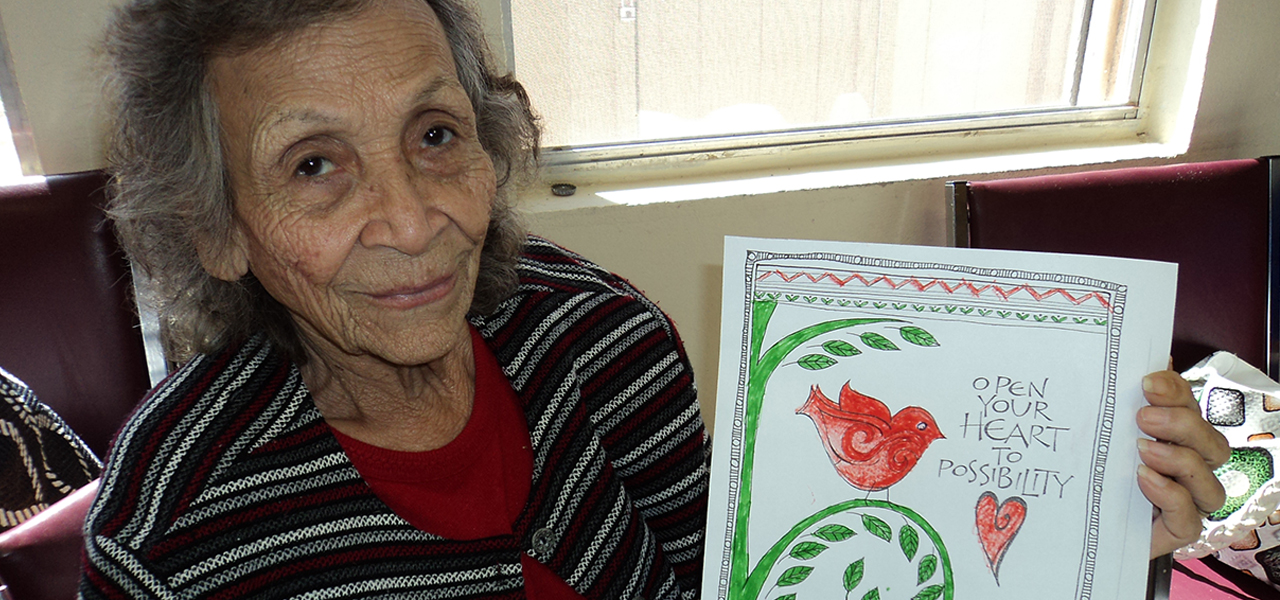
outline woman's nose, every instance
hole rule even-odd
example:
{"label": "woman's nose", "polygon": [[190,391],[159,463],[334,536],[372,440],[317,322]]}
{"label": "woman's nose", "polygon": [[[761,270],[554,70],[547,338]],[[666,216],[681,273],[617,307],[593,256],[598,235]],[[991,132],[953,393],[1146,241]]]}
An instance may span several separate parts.
{"label": "woman's nose", "polygon": [[370,185],[366,202],[367,220],[361,232],[360,241],[364,247],[387,247],[409,255],[416,255],[425,252],[448,218],[435,208],[427,197],[428,193],[422,184],[412,180],[412,176],[399,175],[384,177]]}

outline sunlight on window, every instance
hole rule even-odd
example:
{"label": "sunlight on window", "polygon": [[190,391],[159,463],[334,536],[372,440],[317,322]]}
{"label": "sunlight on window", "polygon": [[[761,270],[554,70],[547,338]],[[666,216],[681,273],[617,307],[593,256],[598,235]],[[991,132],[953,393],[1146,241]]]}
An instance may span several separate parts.
{"label": "sunlight on window", "polygon": [[[13,62],[5,35],[3,22],[0,22],[0,186],[23,182],[31,178],[24,176],[24,161],[26,172],[36,174],[42,172],[30,128],[26,122],[23,104],[14,73]],[[32,175],[37,178],[41,175]]]}
{"label": "sunlight on window", "polygon": [[24,178],[21,165],[11,133],[10,124],[3,111],[0,111],[0,185],[6,185],[21,182]]}
{"label": "sunlight on window", "polygon": [[594,2],[511,2],[515,70],[544,118],[548,147],[705,136],[1047,109],[1123,105],[1134,99],[1132,86],[1145,3],[1139,0],[700,0],[606,0]]}

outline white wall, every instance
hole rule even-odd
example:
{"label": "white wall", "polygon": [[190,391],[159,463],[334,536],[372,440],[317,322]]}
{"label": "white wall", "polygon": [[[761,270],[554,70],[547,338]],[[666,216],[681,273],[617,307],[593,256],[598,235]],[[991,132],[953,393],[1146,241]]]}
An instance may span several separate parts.
{"label": "white wall", "polygon": [[[530,213],[532,229],[624,275],[655,299],[677,322],[693,360],[705,406],[710,408],[715,381],[721,274],[721,239],[726,234],[941,245],[945,241],[943,181],[928,180],[630,207],[601,207]],[[45,170],[50,174],[102,167],[101,122],[91,48],[97,40],[110,0],[0,0],[0,9],[23,96]],[[1219,0],[1202,99],[1189,152],[1176,160],[1208,160],[1280,154],[1280,58],[1280,1]]]}

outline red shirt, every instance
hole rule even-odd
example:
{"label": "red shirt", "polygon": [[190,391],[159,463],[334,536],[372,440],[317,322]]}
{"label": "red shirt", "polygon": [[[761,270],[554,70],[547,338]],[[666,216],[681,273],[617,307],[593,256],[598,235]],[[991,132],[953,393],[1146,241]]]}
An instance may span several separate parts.
{"label": "red shirt", "polygon": [[[471,540],[513,534],[512,526],[526,502],[531,487],[533,454],[525,417],[516,395],[484,341],[472,327],[471,333],[475,367],[475,396],[471,414],[461,433],[452,441],[439,449],[422,452],[406,452],[385,449],[362,442],[330,428],[361,476],[376,495],[396,513],[418,529],[450,539]],[[525,554],[522,558],[526,596],[531,600],[585,600],[553,571]]]}

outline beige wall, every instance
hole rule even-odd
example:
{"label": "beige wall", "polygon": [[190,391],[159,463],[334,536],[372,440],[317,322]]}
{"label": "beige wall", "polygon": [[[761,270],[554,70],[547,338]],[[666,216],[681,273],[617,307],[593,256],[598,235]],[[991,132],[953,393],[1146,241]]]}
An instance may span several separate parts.
{"label": "beige wall", "polygon": [[[721,239],[725,234],[941,245],[944,241],[943,188],[941,180],[917,181],[643,206],[594,208],[529,214],[533,229],[621,273],[656,300],[676,320],[688,347],[708,408],[715,385],[721,270]],[[28,113],[46,172],[64,172],[101,167],[100,123],[90,50],[105,17],[108,0],[0,0],[0,9]],[[1209,53],[1204,92],[1189,152],[1178,160],[1204,160],[1280,154],[1280,76],[1273,65],[1280,64],[1280,39],[1274,28],[1280,21],[1280,1],[1221,0]]]}

